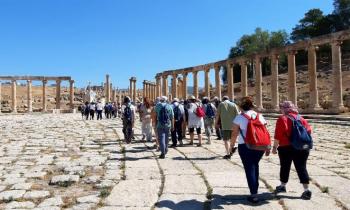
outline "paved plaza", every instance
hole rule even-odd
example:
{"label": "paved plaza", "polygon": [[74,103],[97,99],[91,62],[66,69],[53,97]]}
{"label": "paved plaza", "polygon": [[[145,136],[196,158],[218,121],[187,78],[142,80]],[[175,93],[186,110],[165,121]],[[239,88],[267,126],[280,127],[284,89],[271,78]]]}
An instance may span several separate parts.
{"label": "paved plaza", "polygon": [[[125,145],[122,138],[122,125],[119,119],[96,121],[84,121],[79,114],[35,114],[31,115],[0,115],[0,209],[45,209],[49,210],[62,209],[98,209],[102,210],[123,209],[180,209],[298,209],[350,209],[350,162],[349,158],[350,144],[349,129],[350,123],[345,122],[314,120],[311,124],[314,129],[315,148],[311,153],[308,167],[312,180],[313,197],[310,202],[299,199],[303,189],[293,168],[290,181],[287,186],[288,192],[277,197],[271,193],[274,187],[279,184],[279,161],[277,156],[264,157],[260,166],[261,178],[259,192],[263,201],[255,206],[250,205],[244,200],[249,193],[245,176],[238,154],[234,154],[231,160],[222,159],[224,147],[221,141],[213,140],[211,145],[179,147],[175,149],[169,149],[166,159],[157,159],[159,153],[155,151],[154,144],[140,141],[140,124],[137,125],[135,142]],[[269,119],[271,135],[273,133],[274,119]]]}

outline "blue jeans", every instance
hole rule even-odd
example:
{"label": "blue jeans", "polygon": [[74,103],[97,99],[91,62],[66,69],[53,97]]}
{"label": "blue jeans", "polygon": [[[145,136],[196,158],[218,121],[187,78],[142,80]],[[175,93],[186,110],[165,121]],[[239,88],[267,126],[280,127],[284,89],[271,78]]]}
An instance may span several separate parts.
{"label": "blue jeans", "polygon": [[157,131],[159,142],[161,154],[166,154],[168,150],[168,144],[169,138],[170,128],[157,128]]}
{"label": "blue jeans", "polygon": [[264,153],[264,151],[252,150],[247,148],[245,144],[239,144],[238,147],[238,151],[245,171],[246,177],[250,191],[251,194],[257,194],[259,185],[259,162],[261,159]]}

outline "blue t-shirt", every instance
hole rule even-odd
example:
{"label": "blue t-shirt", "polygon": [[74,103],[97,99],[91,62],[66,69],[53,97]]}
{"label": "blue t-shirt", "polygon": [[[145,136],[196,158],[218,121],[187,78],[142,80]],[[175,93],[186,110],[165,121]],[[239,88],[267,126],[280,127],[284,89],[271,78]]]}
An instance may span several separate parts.
{"label": "blue t-shirt", "polygon": [[[172,107],[169,104],[165,103],[158,103],[156,106],[155,110],[157,114],[157,128],[168,128],[170,129],[172,125],[171,120],[173,119],[174,115]],[[159,120],[160,113],[162,109],[165,105],[166,110],[168,114],[169,122],[165,124],[160,123],[160,118]]]}

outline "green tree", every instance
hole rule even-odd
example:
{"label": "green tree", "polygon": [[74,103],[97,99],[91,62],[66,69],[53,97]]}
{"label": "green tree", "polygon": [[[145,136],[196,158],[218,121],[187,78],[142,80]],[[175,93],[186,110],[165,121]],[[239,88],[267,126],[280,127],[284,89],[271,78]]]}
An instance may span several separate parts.
{"label": "green tree", "polygon": [[330,19],[331,18],[334,25],[335,30],[337,31],[349,29],[350,25],[350,0],[334,0],[333,6],[334,4],[334,10],[332,15],[330,15]]}

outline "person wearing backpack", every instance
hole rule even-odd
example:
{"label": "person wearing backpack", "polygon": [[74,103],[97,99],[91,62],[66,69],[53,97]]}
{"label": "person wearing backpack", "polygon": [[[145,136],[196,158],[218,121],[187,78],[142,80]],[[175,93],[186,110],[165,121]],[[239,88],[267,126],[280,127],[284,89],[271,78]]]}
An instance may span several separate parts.
{"label": "person wearing backpack", "polygon": [[[216,121],[217,121],[215,118],[215,125],[218,125],[214,127],[216,128],[215,129],[217,138],[217,140],[222,140],[222,135],[221,130],[222,128],[220,124],[221,124],[221,120],[219,118],[217,123]],[[219,105],[221,102],[218,97],[215,96],[213,99],[213,103],[215,106],[216,110],[218,109]]]}
{"label": "person wearing backpack", "polygon": [[172,107],[174,114],[174,129],[171,133],[172,141],[172,146],[170,147],[176,147],[178,142],[179,142],[181,147],[183,144],[182,140],[183,136],[182,132],[185,116],[185,111],[183,105],[179,103],[179,99],[175,98],[174,98],[172,103]]}
{"label": "person wearing backpack", "polygon": [[254,108],[253,101],[251,97],[243,97],[240,106],[242,110],[241,114],[237,115],[233,121],[232,131],[231,146],[230,146],[232,153],[235,151],[234,148],[238,136],[238,150],[245,172],[248,185],[250,192],[250,196],[248,196],[247,200],[252,203],[258,203],[259,199],[257,196],[259,184],[259,163],[265,152],[266,156],[270,155],[271,143],[270,135],[266,127],[267,122],[261,114],[254,111],[253,108]]}
{"label": "person wearing backpack", "polygon": [[231,157],[230,152],[231,154],[229,142],[231,138],[232,132],[232,123],[236,116],[240,113],[238,108],[236,104],[232,102],[229,101],[229,97],[228,96],[224,96],[222,102],[220,103],[217,111],[216,122],[217,123],[216,128],[220,128],[218,127],[221,126],[222,138],[224,142],[226,153],[226,155],[222,158],[226,159],[230,159]]}
{"label": "person wearing backpack", "polygon": [[122,113],[123,129],[122,129],[126,143],[131,143],[132,136],[133,132],[134,125],[136,113],[135,107],[131,104],[131,100],[130,97],[126,96],[125,98],[124,96],[124,103],[122,106]]}
{"label": "person wearing backpack", "polygon": [[103,105],[99,100],[96,105],[97,115],[97,120],[102,120]]}
{"label": "person wearing backpack", "polygon": [[193,145],[194,137],[194,131],[196,128],[196,134],[197,132],[199,142],[197,146],[200,147],[202,144],[202,137],[201,132],[203,131],[200,129],[204,127],[204,123],[203,119],[205,115],[204,111],[201,105],[199,104],[194,96],[190,96],[187,107],[188,113],[188,125],[190,136],[190,145]]}
{"label": "person wearing backpack", "polygon": [[277,120],[275,129],[274,144],[272,152],[274,154],[278,154],[280,161],[280,185],[276,187],[275,192],[276,193],[286,192],[286,185],[288,181],[292,162],[293,162],[301,184],[303,185],[304,191],[301,196],[302,199],[309,200],[311,199],[312,193],[309,189],[309,182],[310,180],[306,166],[310,151],[312,148],[311,127],[305,119],[299,115],[297,108],[291,101],[285,101],[279,105],[282,114]]}
{"label": "person wearing backpack", "polygon": [[168,97],[162,96],[159,103],[156,106],[156,110],[155,108],[156,113],[157,125],[157,130],[158,138],[160,146],[160,151],[161,153],[159,157],[160,159],[164,159],[166,154],[168,150],[169,133],[174,130],[174,115],[172,107],[167,103],[167,98]]}
{"label": "person wearing backpack", "polygon": [[203,107],[205,114],[204,121],[205,131],[207,138],[207,143],[210,144],[211,144],[211,137],[214,124],[215,117],[216,115],[216,111],[217,111],[215,107],[209,100],[206,96],[202,100]]}
{"label": "person wearing backpack", "polygon": [[91,102],[89,106],[90,118],[90,120],[94,120],[94,118],[96,107],[94,102]]}

